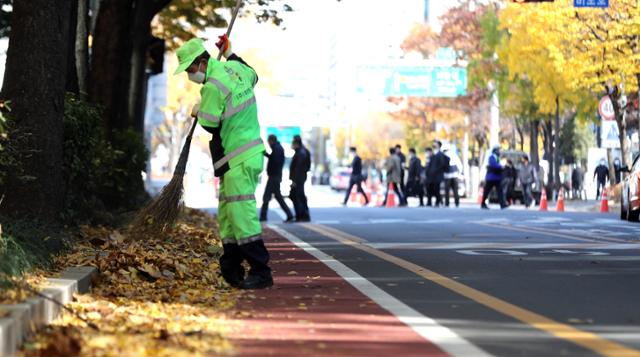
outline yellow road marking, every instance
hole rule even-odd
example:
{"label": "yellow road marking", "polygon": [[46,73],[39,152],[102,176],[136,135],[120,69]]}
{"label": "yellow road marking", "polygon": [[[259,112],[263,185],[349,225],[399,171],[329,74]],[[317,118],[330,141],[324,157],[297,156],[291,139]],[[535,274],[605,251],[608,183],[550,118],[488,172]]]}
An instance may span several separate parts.
{"label": "yellow road marking", "polygon": [[563,238],[580,241],[591,242],[599,243],[603,241],[614,243],[619,243],[638,244],[637,242],[629,241],[623,239],[619,239],[611,237],[596,237],[586,238],[577,236],[570,233],[561,232],[557,232],[541,228],[527,227],[518,227],[506,225],[493,224],[489,223],[476,223],[476,224],[484,226],[503,229],[522,232],[529,233],[536,233]]}
{"label": "yellow road marking", "polygon": [[347,233],[325,226],[304,223],[304,227],[341,243],[363,251],[408,270],[426,279],[494,310],[559,338],[573,343],[608,357],[640,357],[640,351],[603,338],[593,333],[583,331],[566,324],[558,322],[534,312],[525,309],[470,287],[413,263],[360,243],[362,239]]}

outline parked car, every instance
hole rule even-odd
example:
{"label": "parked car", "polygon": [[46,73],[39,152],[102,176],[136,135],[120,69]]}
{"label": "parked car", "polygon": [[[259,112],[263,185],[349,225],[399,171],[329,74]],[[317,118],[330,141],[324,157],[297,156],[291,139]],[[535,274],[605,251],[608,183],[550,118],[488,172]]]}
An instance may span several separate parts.
{"label": "parked car", "polygon": [[635,158],[631,169],[627,169],[628,174],[622,184],[621,205],[621,219],[636,222],[640,220],[640,155]]}
{"label": "parked car", "polygon": [[351,168],[345,167],[338,167],[333,170],[330,181],[330,185],[331,189],[338,191],[345,191],[348,187],[351,174]]}

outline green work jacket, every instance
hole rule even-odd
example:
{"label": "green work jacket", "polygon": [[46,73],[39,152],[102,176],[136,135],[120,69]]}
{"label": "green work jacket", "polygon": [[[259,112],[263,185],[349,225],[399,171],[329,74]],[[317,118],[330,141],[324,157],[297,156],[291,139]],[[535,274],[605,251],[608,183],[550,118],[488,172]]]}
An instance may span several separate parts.
{"label": "green work jacket", "polygon": [[254,70],[238,57],[233,54],[227,62],[219,62],[213,58],[209,60],[204,84],[201,90],[201,105],[197,116],[199,124],[214,135],[210,144],[212,153],[215,175],[219,177],[232,167],[236,166],[256,154],[261,153],[265,150],[260,134],[260,128],[258,120],[256,99],[253,90],[257,82],[257,75]]}

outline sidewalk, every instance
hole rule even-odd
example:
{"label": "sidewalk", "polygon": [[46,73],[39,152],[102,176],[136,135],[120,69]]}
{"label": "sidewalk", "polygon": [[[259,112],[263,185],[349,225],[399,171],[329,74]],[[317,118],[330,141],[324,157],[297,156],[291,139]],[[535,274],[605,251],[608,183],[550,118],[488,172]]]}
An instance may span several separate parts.
{"label": "sidewalk", "polygon": [[275,284],[273,288],[243,294],[236,308],[234,327],[229,337],[237,348],[238,356],[360,356],[364,357],[379,356],[448,356],[437,347],[423,338],[409,327],[357,290],[323,263],[271,230],[265,229],[264,236],[271,255]]}

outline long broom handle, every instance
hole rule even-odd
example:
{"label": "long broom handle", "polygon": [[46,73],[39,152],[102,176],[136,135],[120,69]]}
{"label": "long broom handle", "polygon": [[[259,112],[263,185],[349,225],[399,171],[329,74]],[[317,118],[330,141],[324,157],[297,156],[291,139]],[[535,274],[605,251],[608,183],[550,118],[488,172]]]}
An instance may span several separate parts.
{"label": "long broom handle", "polygon": [[[190,130],[187,136],[182,150],[181,156],[186,158],[183,160],[179,160],[178,164],[174,172],[174,176],[177,173],[184,174],[186,167],[186,159],[193,134],[197,125],[197,116],[193,120]],[[232,17],[226,32],[227,37],[229,37],[242,4],[242,0],[237,0],[236,5],[233,12]],[[224,52],[221,50],[218,55],[217,59],[220,60]]]}
{"label": "long broom handle", "polygon": [[[233,12],[232,17],[226,32],[226,36],[229,37],[240,9],[240,8],[242,4],[242,0],[237,0],[236,5]],[[220,60],[223,54],[223,50],[220,50],[217,59]]]}

